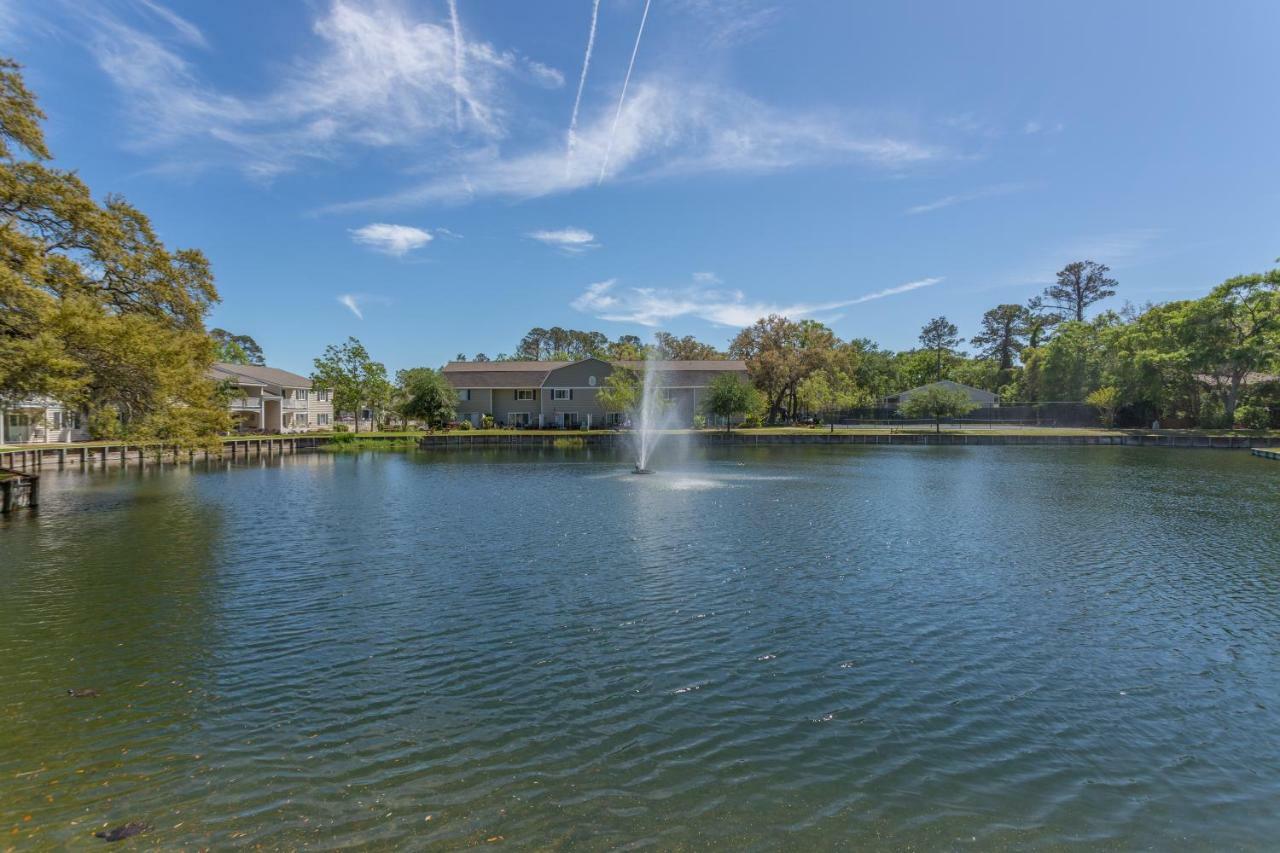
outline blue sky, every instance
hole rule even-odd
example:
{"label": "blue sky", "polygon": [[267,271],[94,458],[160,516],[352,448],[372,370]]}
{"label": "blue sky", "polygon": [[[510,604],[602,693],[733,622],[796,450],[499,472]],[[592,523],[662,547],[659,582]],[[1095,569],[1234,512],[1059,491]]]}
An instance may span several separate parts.
{"label": "blue sky", "polygon": [[985,308],[1034,295],[1066,261],[1089,258],[1112,266],[1122,296],[1139,304],[1196,295],[1232,274],[1266,268],[1280,254],[1277,83],[1273,57],[1280,7],[1276,2],[834,3],[739,0],[651,0],[601,0],[584,76],[593,0],[545,2],[186,2],[154,0],[0,1],[0,38],[41,97],[57,162],[78,169],[97,193],[120,192],[148,213],[168,244],[201,247],[211,258],[223,300],[210,323],[256,337],[274,365],[305,372],[324,345],[355,334],[390,368],[440,364],[458,352],[510,352],[528,327],[552,325],[645,335],[658,328],[724,345],[738,326],[769,310],[826,320],[842,337],[871,337],[890,349],[911,347],[923,322],[944,313],[971,337]]}

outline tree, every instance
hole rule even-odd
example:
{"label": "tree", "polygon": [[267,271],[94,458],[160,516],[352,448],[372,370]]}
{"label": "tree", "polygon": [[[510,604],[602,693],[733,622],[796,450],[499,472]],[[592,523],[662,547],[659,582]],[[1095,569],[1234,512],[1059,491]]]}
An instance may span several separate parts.
{"label": "tree", "polygon": [[351,412],[355,414],[355,431],[359,430],[360,410],[366,406],[375,411],[389,403],[391,384],[387,381],[385,365],[372,360],[363,345],[355,337],[350,337],[342,345],[329,345],[322,356],[314,360],[314,369],[311,375],[314,388],[331,391],[335,410]]}
{"label": "tree", "polygon": [[725,356],[713,346],[699,341],[689,334],[680,339],[669,333],[660,331],[655,333],[656,357],[665,360],[723,360]]}
{"label": "tree", "polygon": [[396,411],[406,422],[411,419],[422,421],[431,429],[442,428],[455,418],[458,399],[457,392],[440,372],[427,367],[401,369],[396,375]]}
{"label": "tree", "polygon": [[603,384],[597,391],[597,401],[604,409],[606,414],[613,412],[622,414],[629,418],[636,413],[640,405],[642,394],[642,383],[640,377],[635,371],[620,367],[615,367],[606,378]]}
{"label": "tree", "polygon": [[750,377],[756,388],[765,396],[768,417],[772,422],[784,416],[794,417],[798,407],[798,389],[801,382],[814,372],[826,368],[838,353],[839,339],[824,325],[812,320],[793,321],[779,315],[769,315],[743,330],[730,343],[730,357],[746,360]]}
{"label": "tree", "polygon": [[218,297],[206,257],[198,250],[168,250],[156,236],[147,217],[117,195],[98,203],[75,172],[53,168],[40,124],[44,118],[13,60],[0,59],[0,326],[0,400],[49,396],[72,408],[88,410],[94,428],[128,439],[207,444],[231,422],[217,386],[207,375],[217,347],[204,328],[204,319]]}
{"label": "tree", "polygon": [[763,403],[760,393],[748,383],[742,381],[735,375],[727,373],[716,377],[709,385],[703,401],[704,409],[708,415],[724,418],[727,432],[731,429],[731,420],[734,416],[747,414],[759,410]]}
{"label": "tree", "polygon": [[900,410],[905,417],[913,419],[920,418],[933,418],[935,422],[935,431],[940,433],[940,423],[943,418],[960,417],[977,407],[963,390],[941,386],[929,386],[913,394],[902,403]]}
{"label": "tree", "polygon": [[1181,338],[1191,369],[1201,376],[1222,403],[1227,423],[1233,422],[1235,410],[1251,374],[1280,364],[1280,268],[1265,273],[1237,276],[1214,288],[1207,297],[1187,304]]}
{"label": "tree", "polygon": [[222,328],[213,328],[209,333],[217,345],[218,349],[217,361],[229,363],[265,366],[265,360],[263,351],[259,344],[249,335],[234,335]]}
{"label": "tree", "polygon": [[1027,316],[1027,348],[1037,348],[1045,341],[1054,328],[1062,319],[1061,314],[1047,306],[1042,297],[1038,296],[1029,299],[1026,306]]}
{"label": "tree", "polygon": [[943,315],[931,320],[922,329],[919,339],[924,348],[934,353],[935,359],[935,379],[939,380],[944,377],[943,368],[944,356],[952,353],[961,340],[956,326],[948,321]]}
{"label": "tree", "polygon": [[1085,402],[1097,408],[1102,425],[1109,428],[1114,426],[1116,413],[1120,403],[1120,391],[1113,386],[1103,386],[1086,395]]}
{"label": "tree", "polygon": [[1087,394],[1101,385],[1108,356],[1102,332],[1115,320],[1114,315],[1105,315],[1090,323],[1083,323],[1072,320],[1061,324],[1057,333],[1046,345],[1028,355],[1027,369],[1039,377],[1034,399],[1041,401],[1083,401]]}
{"label": "tree", "polygon": [[1027,308],[1019,304],[1003,304],[985,312],[982,318],[982,331],[971,339],[971,344],[979,349],[980,356],[997,362],[999,371],[1006,376],[1001,379],[1001,384],[1007,381],[1007,375],[1013,368],[1016,359],[1025,346],[1024,340],[1029,332],[1029,313]]}
{"label": "tree", "polygon": [[1086,307],[1114,295],[1119,282],[1108,277],[1109,267],[1088,260],[1068,263],[1057,275],[1057,282],[1045,289],[1044,294],[1050,302],[1050,306],[1058,311],[1067,319],[1083,323]]}

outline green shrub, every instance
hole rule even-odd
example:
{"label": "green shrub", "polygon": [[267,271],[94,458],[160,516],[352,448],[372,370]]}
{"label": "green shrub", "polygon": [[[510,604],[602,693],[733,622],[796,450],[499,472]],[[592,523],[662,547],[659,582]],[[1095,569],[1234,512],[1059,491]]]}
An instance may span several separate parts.
{"label": "green shrub", "polygon": [[1262,430],[1269,428],[1271,418],[1269,410],[1265,407],[1256,405],[1247,404],[1237,407],[1235,414],[1235,422],[1237,426],[1251,430]]}
{"label": "green shrub", "polygon": [[566,437],[554,439],[553,446],[560,449],[579,448],[585,447],[586,443],[584,439],[580,437]]}
{"label": "green shrub", "polygon": [[345,445],[354,443],[358,437],[354,433],[343,431],[339,432],[335,432],[331,439],[331,444],[341,445]]}
{"label": "green shrub", "polygon": [[332,430],[335,433],[345,433],[349,431],[348,425],[341,423],[334,423]]}
{"label": "green shrub", "polygon": [[694,429],[704,429],[706,426],[706,417],[700,413],[695,413],[693,416],[692,425]]}
{"label": "green shrub", "polygon": [[754,413],[746,416],[741,424],[741,428],[759,428],[763,426],[763,421],[759,415]]}
{"label": "green shrub", "polygon": [[456,428],[461,431],[468,431],[473,429],[473,424],[468,420],[463,420],[458,423]]}
{"label": "green shrub", "polygon": [[1220,400],[1213,396],[1206,396],[1203,400],[1197,418],[1198,426],[1205,429],[1224,429],[1233,426],[1227,421],[1224,408]]}
{"label": "green shrub", "polygon": [[482,417],[481,427],[486,430],[495,428],[495,418],[491,415],[487,414]]}

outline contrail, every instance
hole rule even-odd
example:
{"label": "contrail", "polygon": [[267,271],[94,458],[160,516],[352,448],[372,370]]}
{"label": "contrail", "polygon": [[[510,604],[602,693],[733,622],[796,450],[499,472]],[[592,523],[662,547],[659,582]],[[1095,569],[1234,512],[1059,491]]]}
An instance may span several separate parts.
{"label": "contrail", "polygon": [[581,74],[568,131],[566,164],[565,165],[565,177],[569,178],[576,142],[576,129],[580,103],[584,88],[595,39],[600,0],[594,0],[589,33]]}
{"label": "contrail", "polygon": [[456,0],[448,0],[453,40],[454,83],[455,97],[455,128],[460,131],[462,122],[461,111],[461,96],[463,76],[462,70],[463,62],[462,41],[457,10]]}
{"label": "contrail", "polygon": [[606,173],[626,93],[638,51],[650,4],[650,0],[646,0],[639,29],[622,89],[606,152],[597,181],[597,187],[602,182]]}

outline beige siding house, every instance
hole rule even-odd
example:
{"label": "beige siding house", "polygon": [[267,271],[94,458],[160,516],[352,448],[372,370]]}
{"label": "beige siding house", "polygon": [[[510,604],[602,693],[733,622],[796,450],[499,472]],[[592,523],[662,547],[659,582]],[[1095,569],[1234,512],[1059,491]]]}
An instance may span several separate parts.
{"label": "beige siding house", "polygon": [[29,398],[0,409],[0,445],[41,444],[81,441],[90,439],[85,414],[48,398]]}
{"label": "beige siding house", "polygon": [[[642,374],[645,362],[610,362],[593,357],[575,362],[523,361],[501,362],[450,362],[442,373],[459,393],[458,418],[479,426],[484,415],[491,415],[499,426],[558,428],[590,428],[620,424],[626,414],[607,410],[597,399],[598,391],[615,368],[627,368]],[[715,377],[729,373],[747,381],[745,361],[656,361],[657,384],[669,402],[673,424],[689,425],[700,408],[705,391]]]}
{"label": "beige siding house", "polygon": [[230,411],[236,422],[236,431],[278,434],[290,434],[331,430],[335,419],[329,391],[313,390],[310,378],[276,368],[261,366],[224,363],[215,363],[209,374],[213,380],[232,382],[236,396],[230,401]]}

